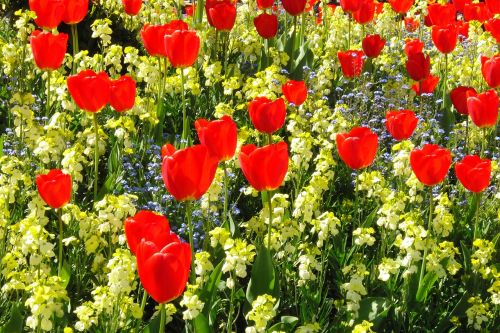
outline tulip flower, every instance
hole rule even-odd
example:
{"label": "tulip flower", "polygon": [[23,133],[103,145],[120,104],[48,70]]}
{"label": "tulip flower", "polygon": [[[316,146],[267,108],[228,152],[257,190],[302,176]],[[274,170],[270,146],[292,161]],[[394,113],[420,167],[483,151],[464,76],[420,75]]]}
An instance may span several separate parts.
{"label": "tulip flower", "polygon": [[[406,39],[405,44],[404,51],[407,57],[411,57],[409,56],[413,54],[423,53],[424,44],[421,40],[417,39]],[[430,57],[429,59],[429,69],[430,67]]]}
{"label": "tulip flower", "polygon": [[468,97],[478,95],[475,89],[471,87],[460,86],[454,89],[450,93],[450,98],[457,112],[463,115],[468,115],[469,113],[467,106],[467,101]]}
{"label": "tulip flower", "polygon": [[179,297],[183,293],[189,277],[192,255],[190,246],[186,243],[178,241],[170,243],[162,248],[150,241],[142,239],[138,245],[136,250],[137,266],[138,273],[141,283],[150,296],[157,302],[163,304],[171,301]]}
{"label": "tulip flower", "polygon": [[414,3],[414,0],[388,0],[389,3],[392,9],[396,12],[400,14],[404,14],[407,13]]}
{"label": "tulip flower", "polygon": [[465,5],[468,4],[472,3],[472,0],[452,0],[452,2],[455,7],[457,11],[458,12],[463,13]]}
{"label": "tulip flower", "polygon": [[499,99],[496,91],[492,90],[487,91],[467,98],[467,106],[471,119],[475,125],[481,128],[488,127],[493,127],[496,125],[498,117]]}
{"label": "tulip flower", "polygon": [[216,2],[212,3],[207,1],[207,5],[210,4],[212,5],[206,7],[207,17],[210,24],[212,26],[218,31],[229,31],[233,28],[236,18],[237,9],[236,11],[236,5],[230,2]]}
{"label": "tulip flower", "polygon": [[491,15],[500,14],[500,2],[497,0],[485,0],[485,3]]}
{"label": "tulip flower", "polygon": [[420,81],[426,78],[430,75],[430,57],[425,55],[424,53],[409,53],[408,59],[406,63],[406,67],[408,74],[412,79],[416,81]]}
{"label": "tulip flower", "polygon": [[415,91],[417,95],[428,94],[433,93],[435,89],[439,82],[439,77],[437,76],[429,75],[429,76],[418,82],[412,85],[412,90],[414,90]]}
{"label": "tulip flower", "polygon": [[187,5],[184,7],[185,9],[186,16],[190,17],[194,17],[193,16],[196,10],[196,5],[192,4],[193,5]]}
{"label": "tulip flower", "polygon": [[410,165],[415,175],[422,184],[429,186],[433,186],[443,181],[447,174],[451,164],[451,153],[446,149],[440,147],[434,144],[425,144],[422,149],[414,149],[410,154]]}
{"label": "tulip flower", "polygon": [[446,54],[451,53],[455,48],[457,43],[458,35],[458,30],[456,24],[449,24],[445,26],[433,26],[432,31],[432,39],[436,47],[441,53]]}
{"label": "tulip flower", "polygon": [[483,77],[487,83],[491,88],[496,88],[500,87],[500,53],[490,58],[483,56],[481,57],[481,61],[482,65],[481,69]]}
{"label": "tulip flower", "polygon": [[305,9],[307,2],[307,0],[281,0],[283,7],[288,14],[292,16],[297,16],[303,13]]}
{"label": "tulip flower", "polygon": [[363,0],[362,2],[361,0],[361,5],[357,11],[352,12],[352,16],[354,20],[358,23],[363,25],[373,21],[373,20],[375,13],[375,4],[374,0]]}
{"label": "tulip flower", "polygon": [[353,78],[361,75],[363,69],[364,61],[363,57],[364,55],[363,51],[350,50],[345,52],[339,52],[337,53],[341,66],[342,71],[344,75],[348,78]]}
{"label": "tulip flower", "polygon": [[259,148],[252,144],[242,146],[239,157],[240,166],[245,177],[252,187],[259,191],[272,191],[276,189],[282,184],[288,169],[288,146],[284,141],[278,143],[269,145]]}
{"label": "tulip flower", "polygon": [[272,134],[281,128],[284,124],[286,116],[286,106],[282,98],[272,101],[265,97],[257,97],[248,104],[248,109],[250,118],[255,128],[262,133]]}
{"label": "tulip flower", "polygon": [[412,17],[405,17],[404,19],[405,29],[409,32],[414,32],[419,28],[420,24],[420,22],[414,18]]}
{"label": "tulip flower", "polygon": [[455,6],[452,4],[443,4],[435,3],[433,4],[429,4],[427,8],[430,21],[432,25],[439,25],[441,26],[456,23],[456,14],[457,14]]}
{"label": "tulip flower", "polygon": [[169,221],[162,215],[146,210],[140,210],[135,216],[127,218],[124,222],[124,229],[128,245],[132,253],[136,255],[137,248],[142,240],[154,243],[158,248],[162,248],[173,242],[179,242],[179,239],[175,233],[171,232]]}
{"label": "tulip flower", "polygon": [[124,11],[129,15],[134,16],[138,14],[142,6],[142,0],[121,0],[122,4],[124,7]]}
{"label": "tulip flower", "polygon": [[352,13],[359,10],[362,4],[363,0],[340,0],[340,5],[343,11],[347,13]]}
{"label": "tulip flower", "polygon": [[471,21],[478,21],[478,22],[482,23],[491,18],[492,18],[492,16],[488,9],[488,8],[485,3],[471,3],[469,4],[465,4],[463,14],[464,20],[468,22]]}
{"label": "tulip flower", "polygon": [[274,5],[274,0],[257,0],[257,4],[258,8],[262,10],[270,8]]}
{"label": "tulip flower", "polygon": [[231,159],[235,152],[237,144],[237,128],[236,124],[231,117],[225,115],[220,120],[208,121],[204,119],[198,119],[195,123],[195,127],[201,144],[207,147],[211,155],[216,157],[220,161],[226,161]]}
{"label": "tulip flower", "polygon": [[418,123],[418,120],[413,111],[409,110],[402,110],[400,111],[388,111],[386,114],[386,128],[387,130],[395,140],[399,141],[408,139],[413,133]]}
{"label": "tulip flower", "polygon": [[192,66],[195,62],[198,56],[200,45],[200,39],[195,31],[187,30],[178,30],[164,37],[164,43],[167,56],[171,64],[175,68],[183,68]]}
{"label": "tulip flower", "polygon": [[262,13],[254,18],[254,24],[258,33],[261,37],[265,39],[269,39],[275,37],[277,33],[278,29],[278,20],[277,16],[273,14]]}
{"label": "tulip flower", "polygon": [[375,58],[379,56],[386,43],[385,39],[381,38],[379,34],[376,34],[372,35],[366,35],[363,40],[362,42],[362,46],[363,50],[367,57],[371,58]]}
{"label": "tulip flower", "polygon": [[463,186],[468,190],[475,193],[478,193],[483,191],[489,186],[491,174],[491,161],[488,159],[482,159],[476,155],[467,155],[459,162],[455,163],[455,172],[458,179]]}
{"label": "tulip flower", "polygon": [[104,72],[96,73],[91,70],[84,70],[75,75],[68,76],[67,83],[69,92],[73,99],[80,109],[82,109],[88,112],[97,112],[104,108],[109,101],[110,95],[110,81],[108,75]]}
{"label": "tulip flower", "polygon": [[65,9],[65,0],[29,0],[29,6],[30,10],[35,12],[36,16],[35,23],[40,27],[44,29],[51,30],[56,28],[62,21]]}
{"label": "tulip flower", "polygon": [[500,19],[498,18],[492,18],[484,23],[484,28],[485,26],[486,31],[490,32],[491,35],[495,38],[497,43],[500,43]]}
{"label": "tulip flower", "polygon": [[89,0],[64,0],[65,4],[64,14],[62,20],[67,24],[78,24],[84,19],[87,14],[88,10],[88,6]]}
{"label": "tulip flower", "polygon": [[165,47],[164,39],[166,34],[170,34],[177,30],[188,30],[188,24],[181,20],[173,20],[168,23],[164,25],[155,25],[145,24],[141,31],[141,38],[143,42],[145,48],[149,55],[159,57],[167,57],[167,53]]}
{"label": "tulip flower", "polygon": [[199,200],[203,194],[207,191],[214,178],[218,163],[218,159],[210,154],[209,149],[203,145],[197,145],[180,150],[176,150],[173,145],[167,145],[166,155],[163,159],[162,168],[162,177],[165,185],[170,194],[178,201]]}
{"label": "tulip flower", "polygon": [[62,172],[60,169],[52,169],[49,173],[36,176],[36,183],[38,192],[45,203],[54,209],[59,209],[69,202],[71,198],[71,191],[72,183],[71,176]]}
{"label": "tulip flower", "polygon": [[64,33],[60,33],[55,35],[50,32],[43,32],[39,30],[32,31],[30,38],[30,43],[35,63],[40,70],[57,70],[62,64],[66,52],[68,39],[68,35]]}
{"label": "tulip flower", "polygon": [[110,106],[118,112],[123,112],[132,109],[135,103],[136,89],[136,82],[130,76],[124,75],[118,79],[110,81]]}
{"label": "tulip flower", "polygon": [[304,81],[289,80],[289,81],[282,85],[282,92],[289,103],[293,103],[295,106],[299,106],[303,104],[307,98],[307,88]]}
{"label": "tulip flower", "polygon": [[378,136],[367,127],[356,127],[347,133],[339,133],[336,137],[337,149],[340,157],[347,166],[352,169],[361,169],[367,167],[372,164],[375,158],[378,146]]}

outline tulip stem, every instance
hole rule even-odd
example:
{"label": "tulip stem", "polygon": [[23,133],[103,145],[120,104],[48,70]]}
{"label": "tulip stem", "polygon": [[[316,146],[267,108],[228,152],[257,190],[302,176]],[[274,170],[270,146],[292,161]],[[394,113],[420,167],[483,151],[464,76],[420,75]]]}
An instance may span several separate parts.
{"label": "tulip stem", "polygon": [[227,163],[225,160],[222,164],[224,173],[224,198],[223,225],[229,229],[228,222],[227,224],[228,218],[228,202],[229,198],[228,189],[228,180]]}
{"label": "tulip stem", "polygon": [[95,135],[94,152],[94,204],[97,200],[98,190],[98,172],[99,174],[98,166],[98,162],[99,156],[98,152],[99,146],[99,131],[97,117],[97,113],[93,113],[93,119]]}
{"label": "tulip stem", "polygon": [[293,19],[293,24],[294,26],[292,36],[292,43],[290,59],[290,72],[292,72],[294,65],[295,46],[295,42],[297,33],[296,34],[297,24],[297,16],[294,16]]}
{"label": "tulip stem", "polygon": [[267,195],[269,214],[268,233],[268,240],[267,238],[268,247],[269,251],[271,248],[271,232],[273,217],[272,198],[272,193],[271,191],[267,191]]}
{"label": "tulip stem", "polygon": [[468,154],[468,144],[469,128],[469,117],[470,116],[466,115],[466,121],[465,138],[465,154]]}
{"label": "tulip stem", "polygon": [[[227,328],[227,333],[232,333],[233,318],[232,317],[234,310],[234,290],[235,286],[233,285],[232,289],[231,287],[230,298],[230,303],[228,316],[227,325],[226,330]],[[230,273],[231,279],[233,278],[232,275],[232,273]]]}
{"label": "tulip stem", "polygon": [[159,312],[160,310],[160,320],[159,333],[164,333],[165,331],[166,317],[166,313],[165,304],[161,302]]}
{"label": "tulip stem", "polygon": [[473,242],[475,241],[478,235],[479,214],[480,203],[481,199],[481,192],[473,194],[476,196],[476,205],[474,215],[475,215],[474,220],[474,227],[473,238]]}
{"label": "tulip stem", "polygon": [[58,255],[58,276],[60,277],[61,276],[63,257],[63,229],[62,212],[62,208],[58,208],[60,209],[57,209],[58,222],[59,226],[59,234]]}
{"label": "tulip stem", "polygon": [[273,140],[272,138],[272,134],[270,133],[268,133],[267,136],[267,140],[269,145],[272,144]]}
{"label": "tulip stem", "polygon": [[195,282],[194,260],[194,250],[193,231],[191,205],[192,205],[191,201],[187,200],[185,204],[186,212],[186,219],[188,223],[188,232],[189,242],[192,254],[190,276],[190,284],[194,284]]}
{"label": "tulip stem", "polygon": [[347,50],[351,49],[350,48],[351,36],[351,30],[352,26],[351,28],[352,23],[351,21],[351,17],[352,16],[348,15],[348,29],[347,46]]}
{"label": "tulip stem", "polygon": [[186,106],[185,97],[185,86],[184,88],[185,81],[184,74],[184,70],[185,69],[181,68],[181,80],[182,100],[183,120],[183,130],[181,140],[181,145],[179,145],[183,148],[187,146],[188,145],[187,141],[188,135],[188,123]]}
{"label": "tulip stem", "polygon": [[[429,213],[427,225],[428,230],[428,234],[426,238],[426,240],[430,238],[431,238],[432,230],[432,222],[434,206],[434,203],[432,191],[432,186],[429,186]],[[419,282],[419,287],[420,287],[425,274],[426,258],[428,250],[427,244],[425,244],[426,242],[424,244],[424,252],[422,260],[422,263],[420,271]]]}
{"label": "tulip stem", "polygon": [[483,133],[484,139],[482,140],[481,147],[481,151],[480,156],[483,157],[484,157],[485,152],[488,144],[488,129],[487,127],[483,127]]}
{"label": "tulip stem", "polygon": [[77,26],[76,24],[72,24],[70,25],[71,29],[72,41],[73,55],[72,72],[73,74],[76,73],[76,64],[75,59],[76,55],[79,51],[78,34]]}
{"label": "tulip stem", "polygon": [[51,82],[51,75],[52,71],[50,70],[48,71],[47,72],[47,92],[46,111],[46,116],[49,117],[50,115],[50,100]]}
{"label": "tulip stem", "polygon": [[446,52],[445,57],[445,67],[444,72],[443,91],[442,96],[443,102],[442,100],[443,109],[445,108],[446,102],[445,104],[446,99],[447,87],[448,66],[448,55]]}

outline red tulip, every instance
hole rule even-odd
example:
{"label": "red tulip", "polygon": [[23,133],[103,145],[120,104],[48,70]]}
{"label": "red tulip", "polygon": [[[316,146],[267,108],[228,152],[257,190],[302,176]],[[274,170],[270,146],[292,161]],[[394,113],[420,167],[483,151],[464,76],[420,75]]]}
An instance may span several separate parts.
{"label": "red tulip", "polygon": [[263,133],[271,134],[280,129],[284,124],[286,116],[286,106],[282,98],[278,98],[274,102],[265,97],[257,97],[248,104],[248,109],[250,118],[255,128],[259,131]]}
{"label": "red tulip", "polygon": [[362,43],[363,50],[367,57],[371,58],[375,58],[379,56],[386,43],[386,40],[382,38],[377,34],[373,34],[375,35],[366,35],[363,40]]}
{"label": "red tulip", "polygon": [[497,93],[493,90],[489,90],[487,91],[467,98],[467,106],[471,119],[475,125],[481,128],[486,127],[492,127],[496,125],[497,120],[498,116],[499,100]]}
{"label": "red tulip", "polygon": [[183,68],[192,66],[196,61],[200,46],[200,39],[195,31],[187,30],[178,30],[169,35],[165,35],[164,40],[167,57],[174,68]]}
{"label": "red tulip", "polygon": [[204,119],[198,119],[195,123],[195,127],[201,144],[206,146],[211,154],[216,157],[220,161],[226,161],[231,159],[235,152],[237,144],[237,128],[236,124],[231,117],[225,115],[220,120],[208,121]]}
{"label": "red tulip", "polygon": [[429,75],[429,76],[422,80],[412,85],[412,89],[416,92],[417,95],[433,93],[435,89],[439,82],[439,77],[437,76]]}
{"label": "red tulip", "polygon": [[486,6],[487,6],[489,11],[492,14],[490,15],[500,14],[500,2],[497,0],[485,0]]}
{"label": "red tulip", "polygon": [[484,28],[485,26],[486,31],[490,32],[493,37],[495,38],[497,43],[500,43],[500,19],[494,18],[489,20],[484,23]]}
{"label": "red tulip", "polygon": [[500,87],[500,53],[490,58],[481,55],[481,61],[482,65],[481,69],[483,77],[487,83],[491,88],[496,88]]}
{"label": "red tulip", "polygon": [[262,10],[263,9],[271,8],[273,6],[274,2],[274,0],[257,0],[257,4],[258,8]]}
{"label": "red tulip", "polygon": [[177,201],[198,200],[209,188],[214,178],[218,163],[217,157],[211,155],[209,149],[203,145],[197,145],[176,151],[173,145],[168,144],[165,152],[166,154],[163,159],[162,168],[162,177],[168,191],[174,196]]}
{"label": "red tulip", "polygon": [[463,160],[455,164],[455,172],[458,179],[463,186],[468,190],[475,193],[478,193],[483,191],[489,186],[491,174],[491,161],[488,159],[482,159],[476,155],[468,155],[463,158]]}
{"label": "red tulip", "polygon": [[410,154],[410,164],[413,171],[420,182],[428,186],[433,186],[443,181],[447,174],[451,164],[451,153],[446,149],[440,147],[434,144],[425,144],[422,149],[414,149]]}
{"label": "red tulip", "polygon": [[64,173],[58,169],[52,169],[46,174],[36,175],[36,183],[38,192],[45,203],[54,209],[60,208],[70,201],[71,197],[72,180],[70,175]]}
{"label": "red tulip", "polygon": [[406,63],[406,67],[408,74],[412,79],[416,81],[420,81],[424,79],[430,75],[430,57],[425,55],[422,53],[411,53],[408,57],[408,59]]}
{"label": "red tulip", "polygon": [[282,184],[288,169],[288,146],[284,141],[278,143],[269,145],[259,148],[252,144],[243,146],[242,145],[239,157],[240,166],[245,177],[253,188],[259,191],[271,191],[276,189]]}
{"label": "red tulip", "polygon": [[142,6],[142,0],[121,0],[124,7],[125,12],[129,15],[134,16],[138,14]]}
{"label": "red tulip", "polygon": [[85,70],[70,76],[67,79],[67,85],[71,96],[80,109],[90,112],[97,112],[104,108],[109,101],[110,95],[110,81],[108,75],[104,72],[96,73],[91,70]]}
{"label": "red tulip", "polygon": [[[412,54],[421,53],[423,53],[424,43],[418,39],[408,39],[405,41],[405,45],[404,49],[405,53],[408,57]],[[430,57],[429,59],[429,67],[430,65]]]}
{"label": "red tulip", "polygon": [[278,29],[278,20],[277,16],[273,14],[262,13],[254,18],[254,24],[258,33],[262,38],[269,39],[275,37],[277,33]]}
{"label": "red tulip", "polygon": [[340,5],[343,11],[348,13],[352,13],[360,9],[363,0],[340,0]]}
{"label": "red tulip", "polygon": [[405,17],[404,20],[405,25],[405,29],[409,32],[413,32],[417,30],[420,25],[420,22],[414,18],[412,17]]}
{"label": "red tulip", "polygon": [[124,75],[118,79],[110,81],[110,104],[117,112],[121,112],[126,111],[132,109],[135,103],[136,89],[136,83],[130,76]]}
{"label": "red tulip", "polygon": [[88,11],[88,0],[65,0],[65,6],[63,18],[64,23],[69,24],[77,24],[81,22],[85,17]]}
{"label": "red tulip", "polygon": [[460,41],[463,41],[469,37],[469,23],[467,22],[461,21],[457,21],[456,24]]}
{"label": "red tulip", "polygon": [[336,138],[337,148],[340,157],[349,168],[354,169],[361,169],[367,167],[373,163],[377,152],[378,144],[378,136],[367,127],[356,127],[347,133],[337,134]]}
{"label": "red tulip", "polygon": [[303,104],[307,98],[307,88],[304,81],[289,80],[289,81],[285,83],[282,87],[282,92],[289,103],[293,103],[295,106],[299,106]]}
{"label": "red tulip", "polygon": [[162,248],[152,242],[142,239],[138,245],[136,254],[138,275],[144,288],[148,293],[156,302],[161,303],[169,302],[179,297],[183,292],[189,277],[192,255],[190,245],[180,241],[170,243]]}
{"label": "red tulip", "polygon": [[408,12],[411,7],[413,6],[414,0],[387,0],[394,11],[400,14],[404,14]]}
{"label": "red tulip", "polygon": [[418,120],[413,111],[409,110],[402,110],[400,111],[388,111],[386,114],[386,128],[387,130],[395,140],[399,141],[408,139],[413,133],[418,123]]}
{"label": "red tulip", "polygon": [[468,4],[472,3],[472,0],[452,0],[452,2],[455,7],[457,11],[463,13],[465,5]]}
{"label": "red tulip", "polygon": [[30,38],[30,43],[34,59],[36,66],[42,70],[57,70],[62,65],[67,47],[68,35],[64,33],[59,33],[55,35],[50,32],[43,32],[39,30],[32,31]]}
{"label": "red tulip", "polygon": [[135,254],[138,246],[142,239],[154,243],[157,247],[162,248],[173,242],[179,242],[179,239],[175,233],[171,232],[169,222],[165,216],[146,210],[142,210],[132,217],[128,217],[124,222],[124,226],[127,242],[132,253]]}
{"label": "red tulip", "polygon": [[458,35],[458,30],[456,24],[450,24],[446,26],[433,26],[432,31],[432,39],[437,49],[442,53],[446,54],[452,52],[455,48],[457,43]]}
{"label": "red tulip", "polygon": [[297,16],[303,13],[305,9],[306,3],[307,5],[307,0],[281,0],[282,2],[283,7],[287,13],[293,16]]}
{"label": "red tulip", "polygon": [[452,4],[444,4],[442,5],[438,3],[429,4],[427,8],[430,21],[432,25],[446,25],[455,23],[456,19],[456,7]]}
{"label": "red tulip", "polygon": [[61,22],[63,18],[65,7],[64,0],[29,0],[29,6],[30,10],[35,12],[37,17],[34,22],[40,27],[48,30],[55,29]]}
{"label": "red tulip", "polygon": [[361,75],[364,63],[363,55],[364,56],[363,51],[350,50],[345,52],[339,52],[337,53],[341,66],[342,71],[344,75],[348,78],[353,78]]}
{"label": "red tulip", "polygon": [[192,17],[193,17],[194,14],[196,10],[196,5],[192,4],[193,5],[186,5],[185,8],[185,12],[187,16]]}
{"label": "red tulip", "polygon": [[374,0],[362,0],[360,8],[356,11],[352,12],[352,16],[355,21],[360,24],[366,24],[372,21],[374,17],[375,13],[375,5]]}
{"label": "red tulip", "polygon": [[477,93],[475,89],[471,87],[460,86],[453,89],[450,93],[450,98],[457,112],[463,115],[467,115],[469,114],[467,106],[467,101],[468,97],[477,95]]}
{"label": "red tulip", "polygon": [[488,8],[485,3],[472,3],[470,4],[465,4],[463,14],[465,22],[466,21],[477,21],[482,23],[491,18],[492,18],[492,16],[488,9]]}
{"label": "red tulip", "polygon": [[148,54],[152,56],[163,57],[167,57],[167,53],[165,48],[164,39],[166,34],[170,34],[177,30],[188,30],[188,24],[181,20],[174,20],[164,25],[155,25],[145,24],[141,31],[141,38]]}
{"label": "red tulip", "polygon": [[233,27],[235,22],[236,16],[236,5],[229,2],[217,2],[213,3],[209,2],[206,4],[212,4],[208,7],[206,7],[207,17],[209,17],[209,24],[219,31],[230,31]]}

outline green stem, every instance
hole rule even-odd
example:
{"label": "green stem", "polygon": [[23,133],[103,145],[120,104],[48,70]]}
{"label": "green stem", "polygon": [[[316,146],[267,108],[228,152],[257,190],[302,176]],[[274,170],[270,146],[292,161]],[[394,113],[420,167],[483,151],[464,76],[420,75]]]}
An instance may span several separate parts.
{"label": "green stem", "polygon": [[51,86],[51,76],[52,72],[50,69],[47,73],[47,92],[46,111],[46,116],[49,117],[50,115],[50,110]]}
{"label": "green stem", "polygon": [[448,54],[445,54],[445,68],[444,73],[445,73],[444,77],[443,88],[442,97],[443,101],[442,102],[443,108],[444,110],[445,105],[447,89],[447,85],[448,69]]}
{"label": "green stem", "polygon": [[78,32],[76,24],[72,24],[70,25],[71,29],[72,43],[73,52],[73,56],[72,73],[75,74],[76,72],[76,66],[75,57],[76,55],[79,51]]}
{"label": "green stem", "polygon": [[59,234],[58,255],[58,276],[60,277],[61,276],[63,257],[63,227],[62,214],[62,210],[60,207],[57,211],[58,220],[59,228]]}
{"label": "green stem", "polygon": [[487,127],[483,127],[482,129],[484,138],[482,141],[481,147],[481,151],[480,155],[483,159],[486,149],[486,148],[488,144],[488,129]]}
{"label": "green stem", "polygon": [[191,250],[192,256],[191,264],[190,277],[190,284],[194,284],[195,283],[195,279],[194,254],[194,245],[193,236],[192,213],[191,209],[192,207],[192,202],[189,200],[185,202],[186,214],[186,219],[188,223],[188,232],[189,242]]}
{"label": "green stem", "polygon": [[350,48],[351,38],[351,34],[352,24],[350,14],[348,17],[348,33],[347,46],[347,50],[351,49]]}
{"label": "green stem", "polygon": [[468,152],[468,144],[469,128],[469,117],[470,116],[466,115],[466,124],[465,141],[465,153],[467,156]]}
{"label": "green stem", "polygon": [[419,287],[420,287],[425,274],[426,258],[428,250],[427,243],[426,245],[428,238],[429,240],[432,236],[432,222],[434,206],[434,202],[432,192],[432,186],[430,186],[429,189],[429,213],[427,225],[428,230],[428,234],[426,238],[426,242],[424,244],[424,251],[420,273],[419,280]]}
{"label": "green stem", "polygon": [[228,218],[228,202],[229,198],[228,189],[228,181],[229,181],[227,169],[227,162],[223,160],[222,164],[224,173],[224,198],[223,225],[228,228],[228,222],[227,224]]}
{"label": "green stem", "polygon": [[164,63],[165,65],[163,69],[162,62],[161,58],[157,58],[158,60],[158,66],[159,70],[160,80],[158,87],[157,107],[157,117],[159,121],[159,125],[157,137],[160,142],[163,138],[164,115],[163,112],[163,100],[165,81],[164,77],[164,73],[166,73],[167,67],[167,58],[164,59]]}
{"label": "green stem", "polygon": [[[231,287],[230,300],[230,304],[228,317],[226,329],[227,329],[227,333],[231,333],[232,331],[232,324],[233,318],[232,320],[232,315],[234,311],[234,291],[235,287],[234,285],[232,289]],[[232,277],[232,272],[231,274],[231,279]]]}
{"label": "green stem", "polygon": [[97,113],[93,113],[93,119],[95,135],[95,139],[94,160],[94,204],[97,200],[98,190],[98,179],[99,171],[98,169],[99,155],[98,151],[99,147],[99,131],[97,117]]}
{"label": "green stem", "polygon": [[160,318],[159,333],[163,333],[165,332],[166,318],[166,314],[165,303],[161,303],[160,306]]}
{"label": "green stem", "polygon": [[476,205],[474,221],[474,225],[473,242],[475,241],[478,236],[479,215],[479,211],[481,198],[481,191],[480,193],[476,193],[474,194],[476,197]]}
{"label": "green stem", "polygon": [[186,106],[185,95],[185,90],[184,86],[185,82],[184,74],[184,70],[185,69],[181,68],[181,80],[182,100],[183,120],[183,130],[181,140],[181,145],[179,145],[183,148],[187,146],[188,144],[187,140],[188,136],[188,123]]}
{"label": "green stem", "polygon": [[268,206],[269,212],[268,234],[267,244],[268,249],[271,250],[271,233],[273,217],[272,197],[272,191],[267,191]]}
{"label": "green stem", "polygon": [[268,133],[267,136],[267,144],[270,144],[268,145],[272,144],[273,140],[272,138],[272,134],[270,133]]}
{"label": "green stem", "polygon": [[292,72],[294,64],[295,46],[296,35],[297,23],[297,16],[294,16],[293,19],[293,25],[292,42],[291,52],[290,59],[290,72]]}

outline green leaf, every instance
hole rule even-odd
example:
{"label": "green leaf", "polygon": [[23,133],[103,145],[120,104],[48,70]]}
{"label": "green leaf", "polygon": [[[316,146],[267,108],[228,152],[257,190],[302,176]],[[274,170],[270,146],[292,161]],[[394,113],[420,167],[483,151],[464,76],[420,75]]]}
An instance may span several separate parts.
{"label": "green leaf", "polygon": [[70,280],[71,274],[71,269],[70,265],[66,262],[63,262],[61,273],[61,279],[63,283],[63,287],[66,288],[68,285]]}
{"label": "green leaf", "polygon": [[200,313],[193,321],[194,331],[196,333],[210,333],[211,331],[207,318],[202,314],[204,313]]}
{"label": "green leaf", "polygon": [[260,295],[267,294],[279,299],[279,284],[276,271],[275,269],[270,251],[263,245],[259,248],[257,256],[253,265],[251,275],[246,294],[247,299],[250,304]]}
{"label": "green leaf", "polygon": [[281,318],[281,322],[277,323],[265,331],[271,333],[273,332],[280,331],[282,331],[291,332],[298,323],[299,319],[297,317],[291,316],[282,316]]}
{"label": "green leaf", "polygon": [[4,139],[4,137],[0,137],[0,157],[4,156],[3,155]]}
{"label": "green leaf", "polygon": [[382,323],[387,316],[390,309],[392,305],[389,299],[382,297],[368,297],[361,300],[359,304],[360,306],[358,313],[357,322],[361,322],[365,320],[372,322],[376,327]]}
{"label": "green leaf", "polygon": [[463,263],[464,271],[467,273],[469,273],[471,268],[470,265],[470,255],[471,257],[470,251],[467,244],[463,241],[460,242],[463,255]]}
{"label": "green leaf", "polygon": [[435,283],[438,279],[438,275],[434,272],[427,272],[419,285],[416,296],[416,301],[421,302],[425,301],[429,292],[432,288]]}
{"label": "green leaf", "polygon": [[238,226],[234,221],[230,212],[228,212],[228,216],[229,230],[233,238],[239,238],[240,234],[240,231]]}
{"label": "green leaf", "polygon": [[460,318],[461,317],[465,316],[465,312],[468,308],[468,303],[467,301],[469,297],[469,293],[465,292],[455,306],[451,312],[446,316],[441,319],[433,333],[436,333],[447,332],[449,327],[451,326],[451,324],[450,319],[455,316]]}
{"label": "green leaf", "polygon": [[148,325],[140,332],[144,333],[156,333],[159,331],[160,321],[160,316],[158,315],[150,321]]}
{"label": "green leaf", "polygon": [[2,328],[2,332],[5,333],[20,333],[23,331],[24,319],[23,315],[21,314],[21,310],[19,305],[14,305],[11,310],[11,314],[10,319]]}
{"label": "green leaf", "polygon": [[203,311],[204,316],[207,317],[211,310],[216,294],[218,286],[221,280],[222,272],[223,261],[221,261],[215,268],[212,272],[207,282],[204,286],[201,291],[201,297],[205,304]]}

